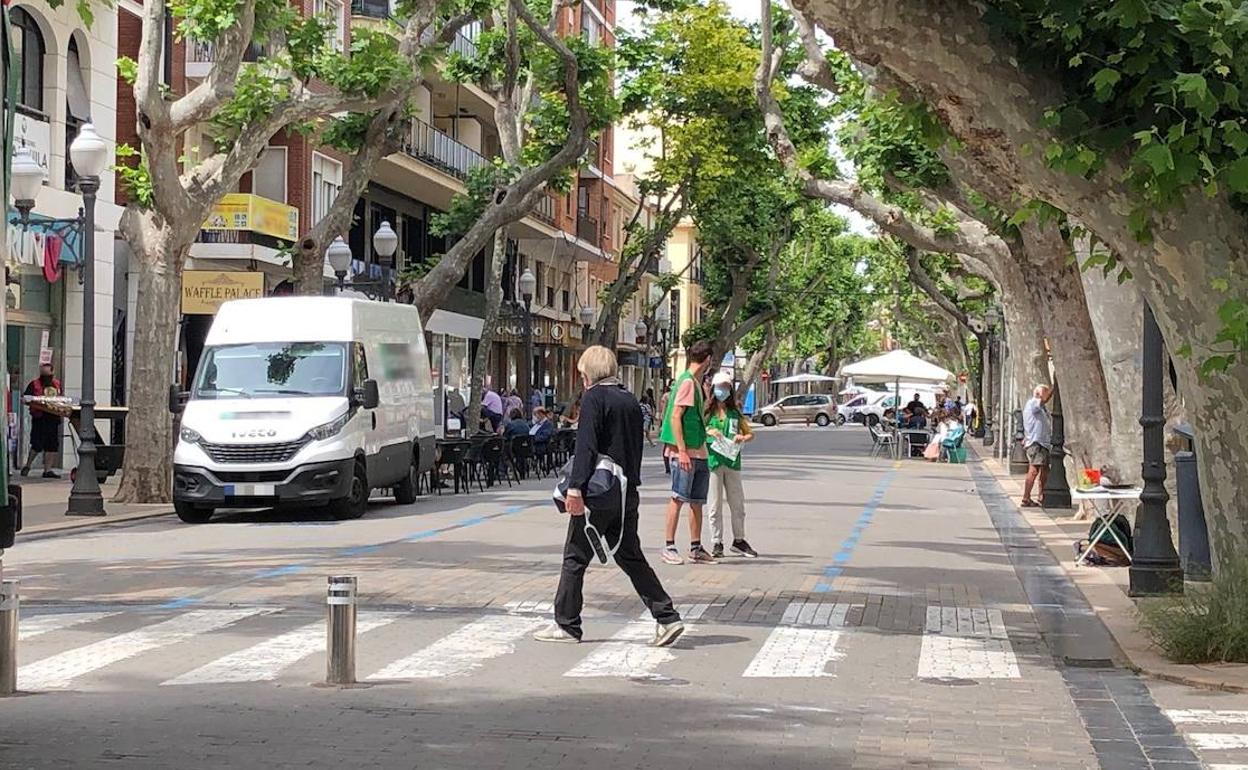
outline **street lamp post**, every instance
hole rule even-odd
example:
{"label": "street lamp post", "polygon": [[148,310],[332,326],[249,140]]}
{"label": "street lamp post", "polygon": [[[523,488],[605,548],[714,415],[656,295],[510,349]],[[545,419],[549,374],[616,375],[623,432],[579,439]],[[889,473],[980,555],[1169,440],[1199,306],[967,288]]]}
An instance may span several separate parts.
{"label": "street lamp post", "polygon": [[642,354],[646,359],[646,371],[643,371],[643,388],[642,395],[644,395],[644,384],[645,374],[648,373],[648,354],[649,340],[648,335],[650,330],[643,317],[639,318],[634,326],[634,342],[640,341],[642,349]]}
{"label": "street lamp post", "polygon": [[[667,356],[667,341],[670,328],[671,315],[670,304],[665,294],[660,300],[655,310],[654,318],[657,324],[657,332],[661,364],[659,370],[660,389],[666,385]],[[663,258],[660,262],[660,270],[662,271],[663,263],[667,259]]]}
{"label": "street lamp post", "polygon": [[1143,428],[1143,457],[1142,470],[1143,488],[1137,513],[1134,536],[1135,550],[1129,570],[1129,595],[1144,596],[1183,592],[1183,573],[1179,557],[1173,545],[1166,507],[1169,495],[1165,487],[1166,472],[1164,452],[1163,339],[1150,305],[1145,301],[1142,348],[1142,407],[1139,421]]}
{"label": "street lamp post", "polygon": [[[348,288],[360,291],[371,299],[382,301],[393,301],[395,287],[393,279],[381,278],[376,281],[345,280],[351,266],[353,255],[349,245],[339,235],[328,247],[326,257],[336,277],[338,291]],[[392,263],[392,259],[397,250],[399,242],[398,236],[388,221],[383,220],[373,237],[373,247],[375,252],[388,263]]]}
{"label": "street lamp post", "polygon": [[586,305],[581,308],[579,312],[579,319],[582,326],[582,342],[584,347],[588,347],[590,343],[589,339],[592,332],[592,328],[595,318],[595,312],[592,307]]}
{"label": "street lamp post", "polygon": [[[51,232],[77,231],[81,235],[83,288],[82,363],[78,461],[67,506],[66,515],[103,516],[105,511],[96,470],[96,440],[94,420],[95,394],[95,203],[100,184],[100,176],[108,161],[108,144],[97,133],[92,123],[84,123],[68,149],[76,177],[76,184],[84,202],[77,218],[55,219],[38,224]],[[27,230],[31,226],[30,214],[46,173],[24,147],[14,154],[12,169],[12,188],[21,227]]]}
{"label": "street lamp post", "polygon": [[997,327],[1001,320],[1001,312],[994,306],[989,308],[985,315],[985,319],[987,327],[987,353],[985,357],[986,370],[982,379],[984,386],[984,399],[986,403],[981,407],[984,423],[983,446],[990,447],[994,442],[994,433],[993,420],[996,403],[998,397],[995,388],[994,378],[998,376],[999,363],[997,359],[999,352],[996,340],[997,332]]}
{"label": "street lamp post", "polygon": [[525,351],[526,363],[523,369],[530,392],[529,396],[524,399],[527,405],[526,410],[531,420],[532,415],[531,394],[535,386],[536,380],[533,363],[534,359],[533,344],[533,329],[531,311],[531,305],[536,289],[536,278],[530,269],[526,268],[518,280],[518,289],[524,304],[524,317]]}
{"label": "street lamp post", "polygon": [[1064,421],[1060,399],[1060,392],[1056,379],[1053,386],[1052,407],[1051,411],[1052,429],[1049,471],[1044,488],[1041,490],[1043,507],[1047,509],[1068,509],[1073,507],[1065,466],[1065,459],[1067,454],[1065,450]]}

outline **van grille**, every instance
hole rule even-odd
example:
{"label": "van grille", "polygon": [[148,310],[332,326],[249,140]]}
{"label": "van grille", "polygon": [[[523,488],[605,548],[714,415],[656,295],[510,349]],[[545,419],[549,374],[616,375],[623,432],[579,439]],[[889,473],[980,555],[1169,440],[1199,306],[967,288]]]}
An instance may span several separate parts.
{"label": "van grille", "polygon": [[306,443],[305,438],[294,441],[279,443],[238,445],[201,442],[200,445],[213,461],[223,463],[264,463],[285,462],[292,458]]}

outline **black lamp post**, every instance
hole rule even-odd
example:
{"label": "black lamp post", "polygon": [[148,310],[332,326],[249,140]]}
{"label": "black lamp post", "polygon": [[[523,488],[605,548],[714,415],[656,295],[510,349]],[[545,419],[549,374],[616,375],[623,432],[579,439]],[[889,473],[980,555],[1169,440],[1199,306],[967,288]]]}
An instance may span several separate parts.
{"label": "black lamp post", "polygon": [[[336,277],[338,291],[348,288],[359,291],[375,301],[393,301],[395,293],[395,284],[393,279],[383,278],[373,281],[361,281],[355,277],[350,281],[345,280],[354,257],[349,246],[340,235],[328,247],[326,257]],[[391,264],[399,243],[398,236],[388,221],[383,221],[373,236],[373,247],[378,256]]]}
{"label": "black lamp post", "polygon": [[1049,463],[1049,472],[1042,492],[1042,504],[1045,509],[1073,508],[1065,466],[1066,452],[1064,448],[1064,421],[1060,401],[1060,393],[1056,381],[1053,388],[1052,406],[1051,410],[1052,428],[1051,447]]}
{"label": "black lamp post", "polygon": [[999,352],[996,339],[998,325],[1001,320],[1001,312],[994,306],[989,308],[985,315],[987,352],[984,357],[985,371],[982,378],[985,403],[980,406],[984,422],[983,446],[988,447],[994,445],[993,418],[996,407],[996,393],[993,379],[999,376]]}
{"label": "black lamp post", "polygon": [[524,304],[524,319],[525,351],[526,363],[523,369],[530,390],[524,401],[527,405],[526,410],[530,420],[532,416],[531,393],[536,387],[533,346],[533,330],[531,310],[531,305],[536,289],[536,278],[530,269],[526,268],[518,280],[518,289]]}
{"label": "black lamp post", "polygon": [[[97,476],[95,459],[97,453],[94,421],[95,363],[95,269],[94,261],[95,203],[100,184],[100,176],[108,161],[108,146],[89,122],[82,125],[69,150],[78,189],[84,201],[77,218],[39,222],[39,226],[50,232],[79,232],[82,243],[83,304],[82,335],[82,362],[78,462],[67,506],[66,515],[101,516],[106,514]],[[23,147],[15,153],[12,166],[13,194],[20,217],[17,223],[25,230],[31,226],[30,214],[46,173]]]}
{"label": "black lamp post", "polygon": [[1140,421],[1143,429],[1142,491],[1135,524],[1133,561],[1129,569],[1129,595],[1142,596],[1183,593],[1183,573],[1179,557],[1173,545],[1166,507],[1169,496],[1164,484],[1167,474],[1164,460],[1163,347],[1162,335],[1150,306],[1145,301],[1143,326],[1142,405]]}

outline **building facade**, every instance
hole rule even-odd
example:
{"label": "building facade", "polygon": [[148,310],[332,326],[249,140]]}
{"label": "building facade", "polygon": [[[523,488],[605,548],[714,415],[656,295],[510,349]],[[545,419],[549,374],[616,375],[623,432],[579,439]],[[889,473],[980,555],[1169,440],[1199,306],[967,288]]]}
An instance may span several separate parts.
{"label": "building facade", "polygon": [[[68,397],[80,398],[83,367],[83,293],[80,279],[84,237],[93,239],[96,288],[95,318],[87,320],[95,333],[95,402],[106,405],[117,402],[114,384],[119,377],[124,384],[124,361],[114,359],[114,340],[124,332],[125,290],[124,266],[115,271],[114,236],[122,211],[115,201],[112,162],[103,173],[95,210],[96,232],[64,231],[55,235],[44,229],[50,219],[76,217],[82,204],[67,149],[84,123],[92,122],[100,136],[112,146],[115,140],[117,37],[115,8],[107,5],[96,6],[92,24],[85,24],[72,3],[53,8],[42,0],[18,0],[9,6],[18,83],[15,111],[14,147],[24,147],[46,171],[45,183],[35,202],[27,229],[12,222],[18,216],[10,201],[6,201],[5,286],[6,317],[5,336],[9,385],[16,397],[37,374],[40,363],[52,363]],[[25,461],[29,439],[29,410],[15,408],[6,431],[11,455],[18,464]],[[75,465],[67,424],[63,427],[61,462],[64,467]]]}

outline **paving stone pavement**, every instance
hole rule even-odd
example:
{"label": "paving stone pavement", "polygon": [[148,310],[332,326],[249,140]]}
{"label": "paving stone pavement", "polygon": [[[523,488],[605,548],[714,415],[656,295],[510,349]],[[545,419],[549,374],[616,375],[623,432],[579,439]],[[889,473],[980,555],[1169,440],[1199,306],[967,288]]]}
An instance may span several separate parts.
{"label": "paving stone pavement", "polygon": [[[864,430],[809,428],[764,429],[746,459],[749,540],[763,554],[759,559],[727,558],[715,565],[659,564],[665,479],[657,456],[647,459],[642,511],[643,543],[691,628],[675,647],[658,651],[643,644],[652,629],[625,577],[612,567],[592,567],[587,579],[586,644],[545,646],[529,638],[549,617],[565,522],[548,503],[549,480],[465,496],[426,498],[411,506],[374,505],[365,519],[346,523],[272,512],[235,514],[198,528],[164,520],[24,541],[5,554],[5,576],[22,578],[24,603],[19,684],[29,694],[1,702],[0,767],[218,768],[229,767],[530,768],[691,766],[709,761],[732,768],[1198,768],[1197,753],[1227,767],[1248,762],[1244,698],[1149,685],[1126,671],[1063,667],[1053,655],[1078,640],[1046,636],[1051,607],[1038,613],[998,530],[1001,506],[968,467],[868,460]],[[323,688],[325,575],[357,574],[361,588],[356,689]]]}

